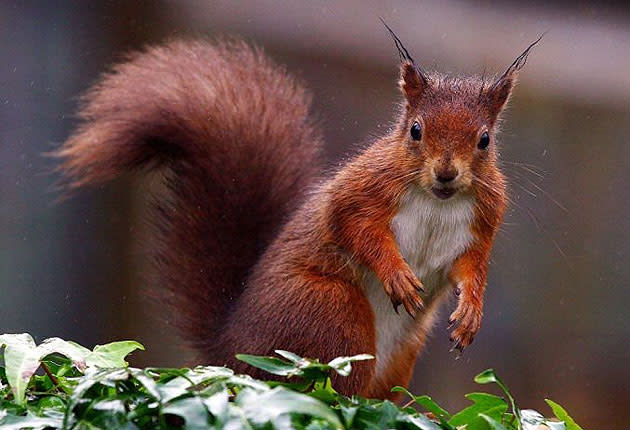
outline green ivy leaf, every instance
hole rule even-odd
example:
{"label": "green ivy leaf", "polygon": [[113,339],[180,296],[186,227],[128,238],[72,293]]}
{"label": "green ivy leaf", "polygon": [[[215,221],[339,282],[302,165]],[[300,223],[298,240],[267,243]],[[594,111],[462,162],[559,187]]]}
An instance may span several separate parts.
{"label": "green ivy leaf", "polygon": [[91,403],[87,412],[82,415],[82,422],[94,429],[108,429],[125,430],[138,429],[135,425],[127,419],[125,404],[124,400],[107,398],[108,399],[97,399]]}
{"label": "green ivy leaf", "polygon": [[560,420],[564,422],[566,426],[566,430],[583,430],[573,419],[566,411],[562,406],[555,402],[549,399],[545,399],[545,402],[550,406],[553,411],[555,416]]}
{"label": "green ivy leaf", "polygon": [[391,389],[392,392],[403,392],[418,404],[423,407],[427,411],[433,413],[440,421],[443,427],[449,430],[453,428],[448,422],[451,418],[451,415],[445,409],[440,406],[430,397],[426,395],[416,396],[403,387],[398,386]]}
{"label": "green ivy leaf", "polygon": [[224,388],[212,395],[203,399],[203,402],[207,409],[215,418],[218,422],[217,428],[222,428],[228,417],[230,407],[229,404],[229,398],[228,391]]}
{"label": "green ivy leaf", "polygon": [[146,391],[152,398],[156,400],[160,400],[161,396],[157,384],[151,376],[147,370],[143,370],[132,368],[128,368],[130,374],[143,386]]}
{"label": "green ivy leaf", "polygon": [[478,415],[485,421],[489,424],[491,430],[506,430],[505,426],[500,422],[493,418],[485,414],[482,413]]}
{"label": "green ivy leaf", "polygon": [[348,428],[352,428],[355,417],[359,409],[359,407],[355,405],[349,406],[341,405],[340,410],[341,408],[342,417],[345,423],[345,427]]}
{"label": "green ivy leaf", "polygon": [[75,367],[82,372],[86,369],[86,353],[87,349],[75,343],[66,341],[59,338],[50,338],[43,341],[37,348],[39,352],[40,360],[49,355],[55,353],[63,355],[69,358]]}
{"label": "green ivy leaf", "polygon": [[339,374],[343,376],[348,376],[352,369],[352,362],[370,360],[374,359],[374,356],[367,354],[360,354],[352,356],[344,357],[338,357],[330,361],[330,362],[327,364]]}
{"label": "green ivy leaf", "polygon": [[361,400],[361,407],[357,414],[355,421],[357,428],[378,429],[389,429],[396,428],[396,422],[410,423],[410,415],[400,414],[399,409],[392,402],[387,400],[376,403],[372,400]]}
{"label": "green ivy leaf", "polygon": [[269,385],[262,381],[257,380],[247,375],[234,375],[228,378],[227,378],[226,382],[233,386],[241,388],[245,387],[253,389],[257,391],[265,391],[269,390]]}
{"label": "green ivy leaf", "polygon": [[337,399],[337,394],[326,389],[316,389],[307,394],[308,395],[321,401],[331,406]]}
{"label": "green ivy leaf", "polygon": [[39,361],[35,350],[36,346],[32,337],[28,334],[6,334],[0,336],[0,347],[5,346],[4,357],[5,369],[7,380],[13,394],[16,404],[23,405],[26,387],[30,378],[35,372],[39,366]]}
{"label": "green ivy leaf", "polygon": [[204,402],[196,396],[189,397],[178,399],[171,402],[162,409],[162,413],[177,415],[185,420],[185,430],[207,430],[210,426],[210,416]]}
{"label": "green ivy leaf", "polygon": [[28,409],[33,412],[38,416],[41,416],[52,413],[61,413],[62,418],[66,408],[66,402],[59,397],[50,395],[40,398],[34,405],[30,405]]}
{"label": "green ivy leaf", "polygon": [[208,380],[220,378],[228,378],[228,379],[234,375],[234,372],[230,369],[224,367],[210,366],[198,366],[192,369],[187,369],[182,376],[190,380],[193,385],[201,384]]}
{"label": "green ivy leaf", "polygon": [[[75,407],[82,402],[84,397],[92,387],[99,384],[109,385],[115,387],[115,382],[126,380],[130,377],[127,369],[100,369],[96,367],[87,368],[85,375],[80,379],[68,401],[63,423],[63,428],[69,428],[73,427],[74,422],[76,419],[73,414]],[[90,423],[77,423],[78,427],[84,427]]]}
{"label": "green ivy leaf", "polygon": [[496,374],[493,369],[487,369],[474,377],[474,381],[479,384],[497,383],[498,381]]}
{"label": "green ivy leaf", "polygon": [[123,359],[129,354],[137,349],[141,350],[145,349],[143,345],[134,341],[120,341],[96,346],[92,351],[87,354],[85,359],[87,366],[93,366],[101,368],[123,368],[128,366],[128,363]]}
{"label": "green ivy leaf", "polygon": [[272,374],[282,376],[300,375],[301,373],[296,363],[289,363],[278,358],[274,357],[266,357],[244,354],[237,354],[235,358],[252,366]]}
{"label": "green ivy leaf", "polygon": [[343,427],[337,415],[325,404],[313,398],[306,395],[288,390],[282,387],[277,387],[261,394],[255,395],[250,392],[243,396],[239,396],[237,403],[241,406],[246,417],[253,422],[261,424],[274,421],[279,417],[286,414],[298,414],[321,418],[327,421],[335,427]]}
{"label": "green ivy leaf", "polygon": [[288,351],[282,350],[275,350],[274,352],[286,359],[294,363],[298,363],[305,359],[303,358],[298,355]]}
{"label": "green ivy leaf", "polygon": [[516,418],[517,422],[517,428],[520,430],[521,428],[521,418],[520,411],[516,404],[515,400],[511,393],[507,387],[499,377],[498,377],[493,369],[488,369],[475,376],[474,381],[480,384],[496,383],[501,389],[508,398],[511,408],[513,414]]}
{"label": "green ivy leaf", "polygon": [[159,397],[157,397],[163,401],[161,402],[168,402],[174,399],[189,393],[189,389],[192,385],[190,381],[183,377],[177,377],[167,382],[167,383],[158,385],[157,389],[159,393]]}
{"label": "green ivy leaf", "polygon": [[397,421],[399,422],[410,423],[418,429],[423,430],[441,430],[441,427],[436,424],[423,415],[400,415]]}
{"label": "green ivy leaf", "polygon": [[547,428],[551,430],[567,430],[564,422],[551,421],[546,419],[542,414],[535,410],[529,409],[521,410],[521,423],[524,430],[537,430],[543,428]]}
{"label": "green ivy leaf", "polygon": [[23,416],[5,415],[4,418],[0,419],[0,428],[3,430],[20,430],[28,428],[34,430],[38,430],[52,427],[53,428],[62,428],[63,417],[52,418],[50,417],[39,417],[31,415]]}
{"label": "green ivy leaf", "polygon": [[473,404],[453,416],[447,423],[453,427],[457,427],[467,425],[467,430],[487,430],[488,426],[483,418],[480,417],[480,413],[500,421],[508,408],[507,402],[500,397],[485,393],[471,393],[464,396],[469,400],[473,402]]}

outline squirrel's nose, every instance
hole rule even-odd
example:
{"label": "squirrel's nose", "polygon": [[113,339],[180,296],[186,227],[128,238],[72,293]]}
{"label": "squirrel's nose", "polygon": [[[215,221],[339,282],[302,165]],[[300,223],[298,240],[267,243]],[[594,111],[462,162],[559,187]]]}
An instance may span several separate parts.
{"label": "squirrel's nose", "polygon": [[456,178],[458,174],[457,170],[453,168],[453,169],[442,170],[438,172],[436,172],[436,179],[441,183],[447,183],[452,181]]}

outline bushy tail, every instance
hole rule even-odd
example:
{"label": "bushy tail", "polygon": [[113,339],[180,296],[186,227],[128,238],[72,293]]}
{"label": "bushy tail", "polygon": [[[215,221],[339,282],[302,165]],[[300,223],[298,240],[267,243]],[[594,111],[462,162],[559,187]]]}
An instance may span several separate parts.
{"label": "bushy tail", "polygon": [[104,182],[130,170],[148,166],[163,168],[167,194],[155,197],[155,262],[172,308],[172,317],[194,347],[203,348],[211,339],[242,290],[249,272],[316,175],[321,141],[309,118],[310,98],[303,88],[281,68],[272,64],[260,51],[238,41],[204,42],[176,41],[129,56],[127,61],[116,66],[86,94],[80,111],[81,125],[58,152],[70,187]]}

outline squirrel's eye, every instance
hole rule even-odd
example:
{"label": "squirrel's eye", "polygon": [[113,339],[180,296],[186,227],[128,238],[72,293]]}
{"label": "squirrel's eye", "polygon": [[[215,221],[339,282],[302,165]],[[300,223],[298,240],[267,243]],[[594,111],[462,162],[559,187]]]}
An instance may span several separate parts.
{"label": "squirrel's eye", "polygon": [[421,140],[422,134],[422,130],[420,125],[417,121],[415,122],[414,122],[410,130],[410,134],[413,140]]}
{"label": "squirrel's eye", "polygon": [[488,132],[484,132],[481,136],[479,142],[477,146],[480,149],[486,149],[488,146],[490,142],[490,140]]}

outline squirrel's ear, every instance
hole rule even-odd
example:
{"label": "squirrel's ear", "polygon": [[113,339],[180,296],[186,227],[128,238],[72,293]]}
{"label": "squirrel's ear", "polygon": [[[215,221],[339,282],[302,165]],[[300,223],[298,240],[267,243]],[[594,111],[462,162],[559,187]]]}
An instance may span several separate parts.
{"label": "squirrel's ear", "polygon": [[517,77],[517,72],[513,72],[509,75],[504,75],[498,80],[487,90],[486,97],[487,102],[490,112],[493,117],[497,117],[501,112],[509,99]]}
{"label": "squirrel's ear", "polygon": [[418,104],[419,100],[427,86],[428,83],[426,78],[419,69],[418,70],[414,64],[410,62],[403,62],[401,66],[401,70],[400,87],[410,106],[414,106]]}
{"label": "squirrel's ear", "polygon": [[381,17],[381,21],[391,35],[399,55],[401,62],[401,72],[400,87],[410,106],[417,105],[419,98],[428,85],[428,80],[422,71],[415,64],[413,59],[399,38]]}
{"label": "squirrel's ear", "polygon": [[494,116],[498,116],[508,100],[518,76],[519,71],[525,66],[528,56],[532,48],[537,44],[538,44],[544,35],[544,32],[537,40],[530,44],[524,52],[519,55],[501,77],[487,89],[486,94],[489,107],[491,112]]}

